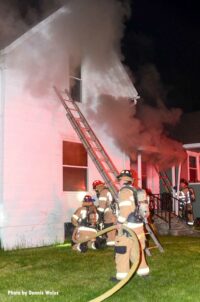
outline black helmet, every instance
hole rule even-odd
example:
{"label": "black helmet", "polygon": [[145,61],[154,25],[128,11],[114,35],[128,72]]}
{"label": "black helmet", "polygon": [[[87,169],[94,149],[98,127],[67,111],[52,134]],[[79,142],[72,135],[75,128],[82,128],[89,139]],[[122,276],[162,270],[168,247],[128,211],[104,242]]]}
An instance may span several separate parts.
{"label": "black helmet", "polygon": [[131,170],[122,170],[118,176],[117,177],[118,180],[121,180],[122,178],[127,181],[131,181],[132,183],[133,179],[133,176]]}
{"label": "black helmet", "polygon": [[83,201],[84,202],[94,202],[95,200],[91,197],[93,196],[87,195],[85,195]]}

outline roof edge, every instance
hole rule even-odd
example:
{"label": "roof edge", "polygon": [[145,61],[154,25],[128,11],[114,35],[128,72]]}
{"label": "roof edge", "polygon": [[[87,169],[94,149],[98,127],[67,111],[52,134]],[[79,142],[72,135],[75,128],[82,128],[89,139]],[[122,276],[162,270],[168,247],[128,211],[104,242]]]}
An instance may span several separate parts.
{"label": "roof edge", "polygon": [[191,143],[189,144],[183,144],[183,147],[186,149],[191,149],[200,148],[200,143]]}
{"label": "roof edge", "polygon": [[36,25],[23,34],[9,45],[4,48],[1,50],[0,51],[0,55],[4,55],[8,54],[19,45],[24,41],[30,37],[32,35],[36,33],[47,24],[56,19],[58,16],[67,12],[67,8],[65,5],[57,10],[52,14]]}

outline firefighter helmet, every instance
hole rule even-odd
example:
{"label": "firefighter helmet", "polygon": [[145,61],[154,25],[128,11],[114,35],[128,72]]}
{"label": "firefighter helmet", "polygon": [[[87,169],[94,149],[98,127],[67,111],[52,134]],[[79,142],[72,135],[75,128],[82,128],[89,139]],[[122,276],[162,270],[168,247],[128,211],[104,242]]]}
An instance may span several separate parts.
{"label": "firefighter helmet", "polygon": [[180,183],[182,183],[186,185],[187,187],[188,185],[188,181],[186,179],[182,178],[180,179]]}
{"label": "firefighter helmet", "polygon": [[101,185],[105,185],[103,184],[105,183],[100,180],[95,180],[92,185],[93,185],[93,189],[95,190],[97,186]]}
{"label": "firefighter helmet", "polygon": [[118,180],[124,179],[126,181],[131,181],[132,183],[133,179],[133,176],[131,170],[122,170],[118,176],[117,177]]}
{"label": "firefighter helmet", "polygon": [[94,198],[93,200],[92,196],[88,195],[85,195],[83,199],[83,202],[94,202]]}

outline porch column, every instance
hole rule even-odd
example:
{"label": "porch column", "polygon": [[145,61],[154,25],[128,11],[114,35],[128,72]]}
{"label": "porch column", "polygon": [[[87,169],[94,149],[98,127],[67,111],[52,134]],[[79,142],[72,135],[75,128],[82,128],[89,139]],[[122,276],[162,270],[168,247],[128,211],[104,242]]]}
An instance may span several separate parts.
{"label": "porch column", "polygon": [[137,167],[138,179],[139,177],[138,181],[138,185],[141,189],[142,185],[142,156],[140,151],[137,155]]}
{"label": "porch column", "polygon": [[[174,188],[176,184],[175,177],[176,177],[175,174],[176,174],[175,171],[175,167],[174,165],[171,169],[172,173],[172,188]],[[173,198],[172,210],[176,213],[176,203],[174,199],[175,198]],[[176,197],[174,189],[172,189],[173,195],[173,197],[175,197]]]}

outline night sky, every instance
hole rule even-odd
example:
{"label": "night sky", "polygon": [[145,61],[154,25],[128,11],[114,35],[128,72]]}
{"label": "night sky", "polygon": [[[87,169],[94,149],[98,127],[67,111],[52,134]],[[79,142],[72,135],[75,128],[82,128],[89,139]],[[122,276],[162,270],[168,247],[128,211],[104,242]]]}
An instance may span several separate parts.
{"label": "night sky", "polygon": [[[199,81],[200,61],[199,57],[200,51],[200,40],[199,11],[197,1],[189,0],[182,1],[172,0],[135,0],[130,2],[132,3],[132,16],[127,25],[126,31],[122,46],[126,63],[136,75],[136,88],[137,86],[137,81],[140,81],[141,68],[149,64],[153,64],[160,76],[160,83],[162,86],[164,102],[169,106],[181,107],[186,112],[200,110],[200,85]],[[142,95],[142,90],[139,94]]]}
{"label": "night sky", "polygon": [[[134,77],[134,83],[142,99],[152,105],[156,105],[155,98],[161,98],[168,107],[180,107],[185,112],[195,111],[200,110],[200,87],[199,79],[200,61],[199,57],[200,49],[200,40],[199,11],[197,1],[191,0],[186,0],[182,1],[176,0],[131,0],[132,15],[130,19],[126,24],[126,28],[124,37],[122,41],[122,52],[125,59],[125,63],[131,71]],[[10,0],[16,3],[22,17],[27,23],[31,23],[28,14],[30,8],[34,10],[39,20],[44,17],[44,6],[45,0]],[[52,7],[54,10],[56,1],[48,0],[48,8],[52,2]],[[148,71],[150,79],[146,80],[145,76]]]}

